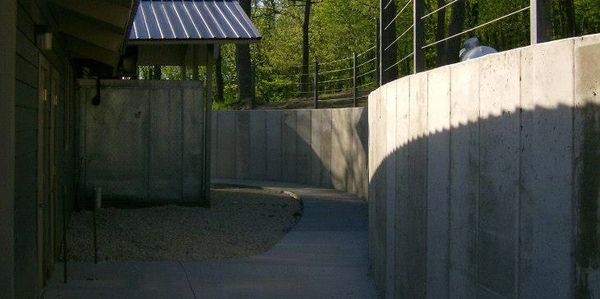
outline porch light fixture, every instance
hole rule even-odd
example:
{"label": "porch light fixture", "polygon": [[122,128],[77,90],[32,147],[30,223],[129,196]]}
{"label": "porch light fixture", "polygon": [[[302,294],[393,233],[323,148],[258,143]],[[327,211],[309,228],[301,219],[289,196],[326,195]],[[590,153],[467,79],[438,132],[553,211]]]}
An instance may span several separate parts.
{"label": "porch light fixture", "polygon": [[51,51],[53,48],[53,34],[50,30],[49,26],[43,25],[36,25],[35,29],[36,39],[36,43],[39,49],[47,51]]}

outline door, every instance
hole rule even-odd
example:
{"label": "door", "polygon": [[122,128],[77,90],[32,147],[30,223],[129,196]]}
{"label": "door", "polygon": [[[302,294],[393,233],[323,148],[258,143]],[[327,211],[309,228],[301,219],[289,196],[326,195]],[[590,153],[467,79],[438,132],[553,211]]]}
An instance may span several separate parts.
{"label": "door", "polygon": [[58,78],[53,78],[52,74],[53,72],[48,62],[44,57],[40,55],[39,62],[39,76],[38,87],[39,91],[38,110],[38,139],[37,204],[37,243],[38,273],[39,289],[43,288],[45,282],[48,278],[54,261],[54,230],[53,219],[57,186],[54,148],[55,106],[58,99],[53,87],[58,85]]}
{"label": "door", "polygon": [[59,96],[59,76],[57,71],[51,67],[50,90],[50,120],[48,124],[49,148],[48,147],[49,167],[49,199],[46,223],[49,225],[46,229],[48,238],[45,243],[47,272],[49,274],[54,262],[56,255],[57,240],[56,225],[57,205],[59,193],[59,171],[58,164],[60,151],[59,147],[60,143],[58,139],[57,128]]}

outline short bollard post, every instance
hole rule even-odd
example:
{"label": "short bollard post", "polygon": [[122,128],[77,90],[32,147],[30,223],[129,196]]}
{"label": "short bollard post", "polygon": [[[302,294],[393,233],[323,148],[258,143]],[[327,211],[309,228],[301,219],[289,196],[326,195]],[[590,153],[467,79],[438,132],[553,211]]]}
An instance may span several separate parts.
{"label": "short bollard post", "polygon": [[99,186],[94,189],[95,191],[95,197],[93,213],[93,233],[94,259],[94,263],[97,264],[98,262],[98,257],[97,236],[97,210],[101,209],[102,194],[102,190]]}
{"label": "short bollard post", "polygon": [[319,91],[318,93],[319,84],[318,80],[319,74],[319,62],[317,61],[315,61],[314,78],[314,103],[314,109],[319,109]]}

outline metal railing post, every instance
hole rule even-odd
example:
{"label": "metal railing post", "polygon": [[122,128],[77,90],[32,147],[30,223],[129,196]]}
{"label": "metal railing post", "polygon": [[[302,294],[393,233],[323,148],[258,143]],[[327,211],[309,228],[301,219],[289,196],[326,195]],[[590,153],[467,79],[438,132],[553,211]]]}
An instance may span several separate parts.
{"label": "metal railing post", "polygon": [[354,107],[358,107],[358,99],[357,80],[357,57],[356,53],[353,53],[353,105]]}
{"label": "metal railing post", "polygon": [[314,80],[314,109],[319,109],[319,94],[318,90],[319,84],[318,80],[319,74],[319,64],[318,60],[315,61]]}
{"label": "metal railing post", "polygon": [[382,71],[383,69],[381,56],[382,58],[382,51],[383,47],[381,43],[381,23],[380,18],[376,18],[376,51],[376,85],[381,87],[382,83]]}
{"label": "metal railing post", "polygon": [[413,0],[413,31],[414,35],[413,52],[414,65],[413,69],[414,73],[417,73],[425,70],[425,63],[424,52],[423,48],[425,39],[424,36],[424,22],[422,18],[424,11],[424,6],[423,0]]}
{"label": "metal railing post", "polygon": [[550,41],[552,38],[551,0],[530,0],[530,41],[532,45],[543,42]]}

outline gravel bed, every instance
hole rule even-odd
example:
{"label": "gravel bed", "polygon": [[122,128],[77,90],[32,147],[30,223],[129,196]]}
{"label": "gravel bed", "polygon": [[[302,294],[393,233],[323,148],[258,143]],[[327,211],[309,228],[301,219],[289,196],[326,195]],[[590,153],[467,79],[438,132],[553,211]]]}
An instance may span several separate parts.
{"label": "gravel bed", "polygon": [[[154,207],[126,209],[106,208],[99,210],[97,216],[98,247],[99,261],[154,261],[158,260],[185,261],[218,259],[253,256],[266,252],[280,240],[298,222],[302,212],[301,202],[286,195],[268,191],[251,189],[230,188],[212,190],[212,208],[189,207],[170,205]],[[73,214],[67,235],[69,260],[77,261],[93,261],[93,213],[89,211],[82,211]]]}

